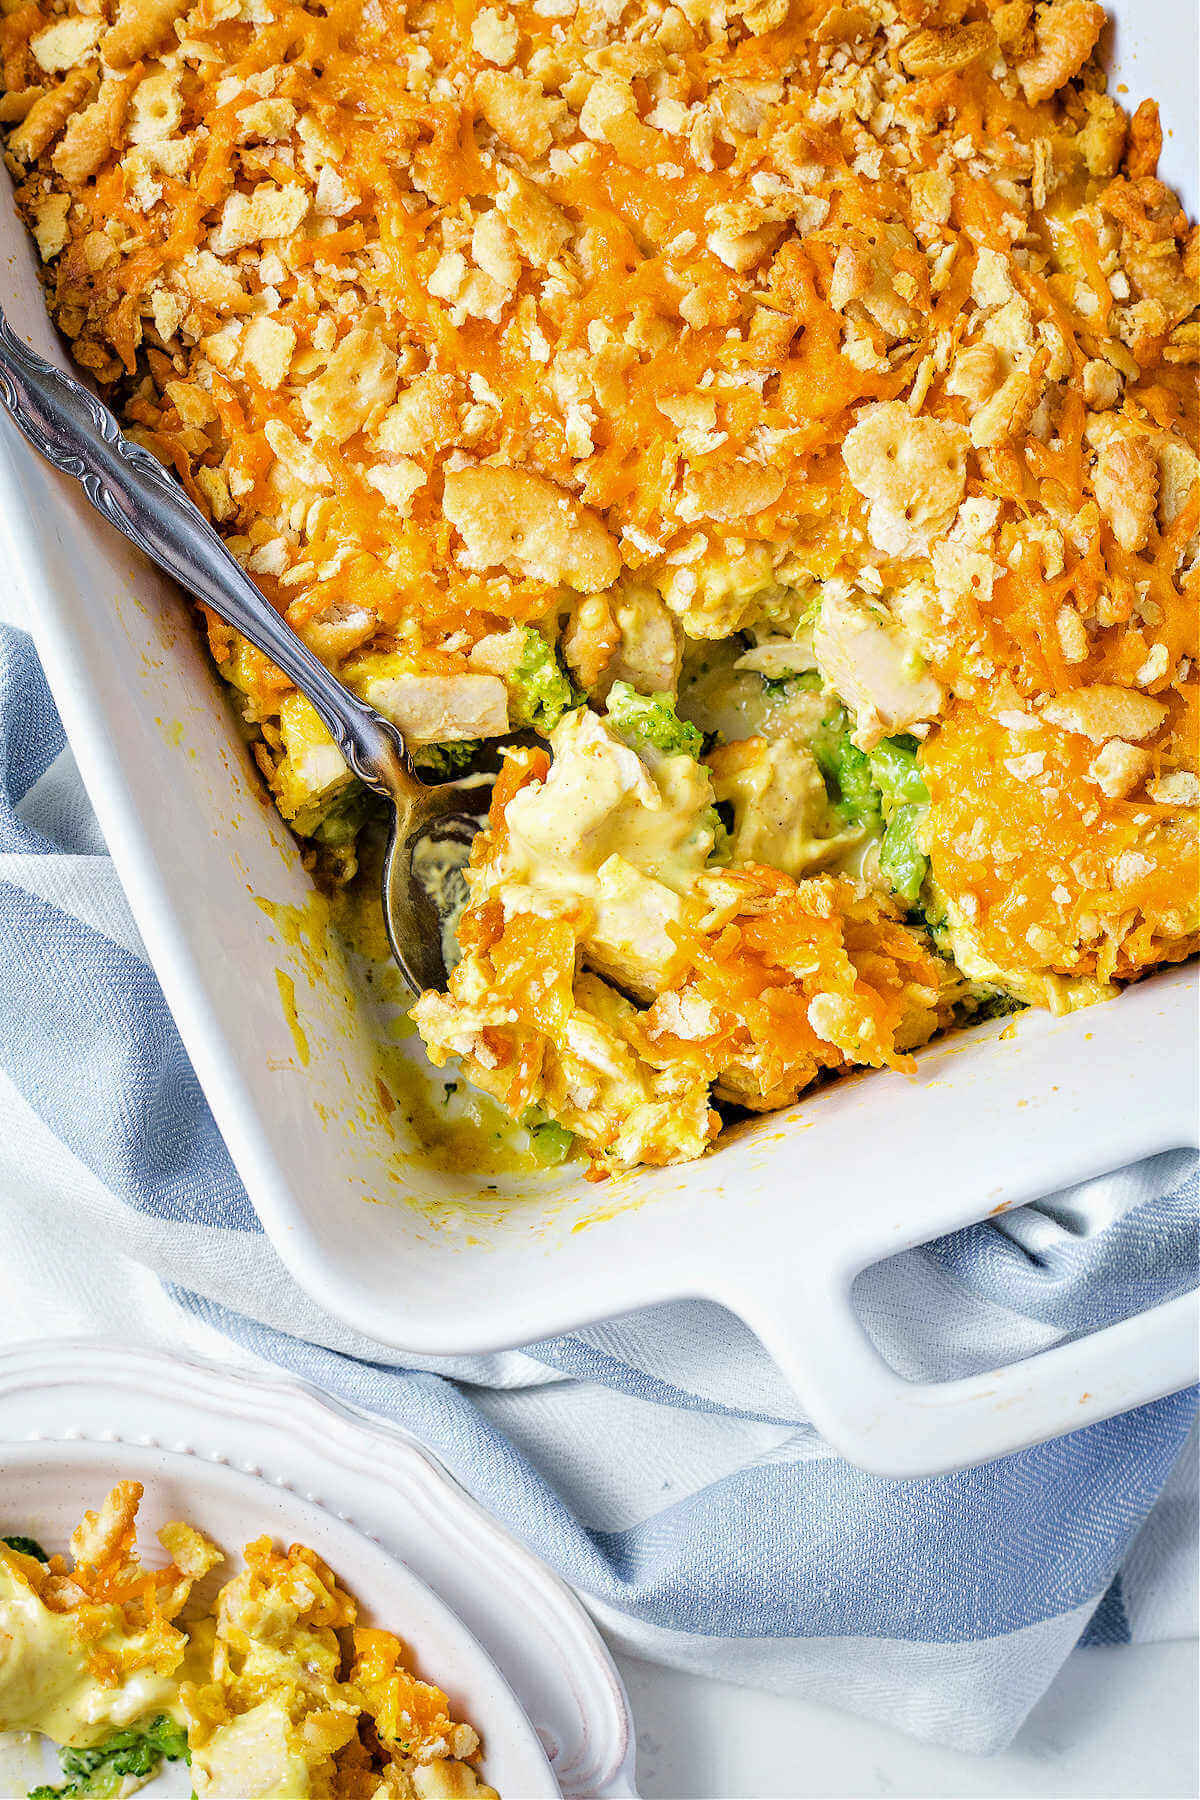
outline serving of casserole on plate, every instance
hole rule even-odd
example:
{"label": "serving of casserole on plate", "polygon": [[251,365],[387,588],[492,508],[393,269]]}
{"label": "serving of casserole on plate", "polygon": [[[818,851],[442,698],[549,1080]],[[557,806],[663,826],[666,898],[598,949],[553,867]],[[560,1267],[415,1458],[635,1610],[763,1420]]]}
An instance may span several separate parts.
{"label": "serving of casserole on plate", "polygon": [[[107,1492],[143,1489],[136,1523],[143,1576],[124,1587],[111,1578],[115,1559],[87,1559],[78,1592],[21,1565],[59,1622],[26,1602],[23,1616],[38,1628],[7,1656],[0,1636],[0,1716],[12,1724],[14,1706],[44,1703],[43,1727],[93,1761],[120,1787],[114,1760],[147,1762],[179,1741],[171,1720],[190,1735],[191,1766],[167,1760],[149,1792],[186,1796],[222,1750],[252,1731],[269,1742],[300,1737],[314,1795],[328,1791],[321,1745],[333,1755],[335,1794],[437,1790],[471,1793],[471,1778],[509,1798],[613,1800],[632,1794],[633,1730],[619,1676],[598,1632],[571,1591],[460,1488],[409,1433],[356,1415],[291,1379],[243,1372],[94,1339],[32,1342],[0,1354],[0,1534],[25,1536],[70,1563],[71,1535]],[[0,1794],[23,1795],[39,1783],[62,1784],[59,1756],[48,1744],[0,1732]],[[67,1628],[72,1612],[81,1627],[126,1630],[120,1667],[82,1668]],[[196,1537],[224,1554],[177,1611],[162,1566],[193,1557]],[[136,1635],[146,1596],[164,1624],[155,1627],[156,1667],[144,1663],[151,1639]],[[402,1711],[414,1722],[404,1751],[387,1750]],[[149,1744],[111,1746],[113,1731],[141,1736],[165,1713]],[[33,1665],[54,1677],[36,1696],[19,1679]],[[382,1654],[364,1683],[351,1673],[358,1653]],[[0,1609],[9,1609],[13,1593],[0,1576]],[[474,1733],[481,1745],[459,1770]],[[62,1662],[43,1659],[66,1645]]]}
{"label": "serving of casserole on plate", "polygon": [[143,1563],[136,1538],[142,1483],[124,1479],[74,1528],[68,1559],[23,1534],[0,1535],[0,1731],[42,1732],[61,1747],[65,1785],[31,1789],[30,1800],[131,1793],[170,1761],[188,1763],[195,1795],[247,1800],[253,1795],[341,1797],[345,1800],[443,1800],[472,1795],[498,1800],[497,1792],[477,1776],[478,1736],[470,1726],[453,1720],[445,1694],[410,1672],[405,1648],[391,1632],[359,1625],[356,1602],[314,1550],[296,1542],[283,1550],[263,1536],[246,1545],[243,1567],[217,1587],[204,1580],[227,1560],[220,1547],[184,1520],[169,1521],[156,1533],[167,1562]]}
{"label": "serving of casserole on plate", "polygon": [[[431,777],[500,765],[489,830],[475,844],[449,993],[422,995],[413,1015],[435,1065],[451,1059],[554,1155],[578,1139],[597,1172],[697,1157],[720,1131],[719,1105],[762,1113],[786,1106],[819,1077],[863,1065],[911,1068],[911,1052],[946,1026],[1026,1003],[1070,1010],[1197,946],[1194,623],[1200,501],[1195,450],[1196,240],[1174,194],[1155,178],[1161,131],[1153,101],[1125,116],[1097,60],[1106,16],[1092,0],[712,6],[292,4],[290,0],[57,0],[12,6],[2,23],[8,156],[57,324],[136,436],[169,464],[304,640],[404,731]],[[250,647],[212,618],[207,632],[276,800],[326,880],[349,881],[371,830],[368,801],[306,702]]]}

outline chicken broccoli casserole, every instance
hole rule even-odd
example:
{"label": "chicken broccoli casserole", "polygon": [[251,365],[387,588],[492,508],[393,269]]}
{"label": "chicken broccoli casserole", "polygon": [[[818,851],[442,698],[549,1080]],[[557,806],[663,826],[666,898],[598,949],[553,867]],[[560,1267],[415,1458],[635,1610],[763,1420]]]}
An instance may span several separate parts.
{"label": "chicken broccoli casserole", "polygon": [[24,1537],[0,1538],[0,1731],[41,1731],[60,1745],[65,1784],[35,1788],[29,1800],[130,1794],[170,1761],[188,1761],[195,1800],[318,1797],[334,1800],[499,1800],[475,1771],[479,1740],[471,1726],[452,1719],[446,1695],[410,1672],[403,1644],[389,1632],[358,1626],[356,1603],[314,1551],[297,1544],[281,1552],[265,1537],[245,1546],[243,1570],[217,1589],[205,1580],[224,1560],[221,1550],[185,1522],[167,1523],[157,1535],[170,1563],[154,1568],[140,1562],[135,1539],[141,1484],[126,1481],[115,1486],[98,1512],[88,1512],[71,1538],[71,1563]]}
{"label": "chicken broccoli casserole", "polygon": [[[490,825],[474,847],[449,992],[421,996],[413,1014],[435,1064],[453,1059],[513,1115],[579,1138],[596,1171],[696,1157],[719,1133],[722,1108],[778,1109],[827,1072],[908,1063],[935,1031],[991,1006],[1078,1007],[1196,948],[1197,237],[1156,170],[1162,137],[1152,101],[1129,117],[1105,90],[1102,7],[1084,0],[180,0],[6,0],[2,40],[8,157],[58,327],[137,437],[174,470],[275,605],[344,682],[400,726],[431,778],[498,769]],[[352,877],[369,804],[305,700],[254,650],[212,617],[207,631],[280,809],[332,880]]]}

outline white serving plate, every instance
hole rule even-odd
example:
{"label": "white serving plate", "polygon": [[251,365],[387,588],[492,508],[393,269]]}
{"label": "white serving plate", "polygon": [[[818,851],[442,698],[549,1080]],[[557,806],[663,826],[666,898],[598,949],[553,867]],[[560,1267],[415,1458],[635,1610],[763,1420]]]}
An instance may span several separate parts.
{"label": "white serving plate", "polygon": [[[295,1279],[330,1312],[397,1349],[433,1354],[495,1350],[683,1294],[710,1297],[738,1311],[777,1358],[819,1430],[855,1463],[890,1475],[924,1474],[992,1457],[1149,1400],[1197,1378],[1193,1309],[1187,1298],[1002,1371],[943,1384],[908,1384],[883,1365],[858,1323],[848,1297],[856,1273],[878,1259],[1132,1159],[1196,1141],[1196,1013],[1192,973],[1173,970],[1086,1014],[984,1027],[926,1050],[917,1077],[857,1076],[741,1133],[701,1164],[591,1185],[578,1180],[500,1196],[467,1170],[433,1175],[376,1100],[377,1038],[342,952],[312,925],[311,888],[291,839],[268,806],[182,602],[85,505],[74,486],[35,461],[4,419],[0,437],[0,540],[10,577],[23,593],[44,664],[131,905],[200,1080],[263,1224]],[[1191,60],[1180,49],[1196,29],[1187,0],[1139,10],[1126,0],[1119,69],[1131,93],[1156,92],[1175,131],[1164,166],[1193,200]],[[0,208],[4,303],[15,325],[55,355],[24,234],[9,209]],[[293,981],[301,1037],[281,1007],[277,970]]]}
{"label": "white serving plate", "polygon": [[[257,1534],[312,1546],[344,1580],[369,1622],[394,1630],[411,1647],[417,1672],[441,1685],[484,1740],[483,1772],[506,1800],[616,1800],[632,1795],[633,1735],[622,1684],[595,1627],[563,1583],[510,1537],[405,1433],[367,1424],[293,1382],[236,1374],[154,1353],[88,1341],[27,1345],[0,1355],[0,1530],[31,1534],[52,1550],[62,1549],[85,1507],[95,1507],[114,1480],[131,1477],[146,1484],[139,1533],[147,1560],[154,1561],[154,1532],[166,1519],[184,1517],[214,1537],[232,1557]],[[0,1740],[0,1792],[22,1792],[38,1778],[42,1752]],[[151,1791],[188,1793],[184,1770],[165,1770]],[[57,1771],[57,1759],[46,1749],[46,1771]]]}

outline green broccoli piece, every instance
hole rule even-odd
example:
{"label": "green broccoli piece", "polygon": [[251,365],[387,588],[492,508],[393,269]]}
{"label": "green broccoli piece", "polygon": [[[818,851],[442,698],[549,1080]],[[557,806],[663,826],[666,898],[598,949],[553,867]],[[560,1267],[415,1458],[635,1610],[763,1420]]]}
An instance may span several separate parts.
{"label": "green broccoli piece", "polygon": [[43,1563],[49,1563],[49,1555],[37,1541],[29,1537],[20,1535],[11,1536],[0,1536],[0,1541],[13,1550],[21,1554],[31,1557]]}
{"label": "green broccoli piece", "polygon": [[547,1117],[536,1107],[530,1107],[522,1114],[521,1123],[529,1134],[531,1154],[542,1167],[555,1167],[565,1161],[573,1152],[575,1145],[575,1134]]}
{"label": "green broccoli piece", "polygon": [[134,1728],[119,1732],[100,1745],[86,1749],[64,1748],[59,1752],[63,1773],[70,1779],[60,1787],[42,1785],[32,1790],[27,1800],[75,1800],[80,1797],[109,1800],[120,1792],[126,1776],[151,1777],[157,1774],[164,1760],[191,1763],[186,1730],[166,1715],[158,1715],[143,1729]]}
{"label": "green broccoli piece", "polygon": [[760,674],[760,679],[767,695],[773,698],[785,698],[793,691],[820,692],[824,684],[818,670],[813,669],[799,672],[793,672],[775,677]]}
{"label": "green broccoli piece", "polygon": [[813,745],[813,753],[828,786],[837,811],[848,825],[869,826],[879,820],[881,809],[880,793],[874,780],[870,757],[852,743],[847,715],[839,708],[824,724]]}
{"label": "green broccoli piece", "polygon": [[533,627],[524,627],[524,645],[511,670],[508,683],[510,724],[515,728],[532,728],[547,735],[567,711],[581,705],[583,697],[577,692],[559,664],[554,651],[540,631]]}
{"label": "green broccoli piece", "polygon": [[928,870],[928,861],[916,842],[917,826],[929,802],[929,792],[917,762],[918,741],[907,736],[882,741],[870,754],[871,771],[881,796],[885,827],[880,849],[880,869],[896,892],[911,908],[915,906]]}
{"label": "green broccoli piece", "polygon": [[879,851],[879,863],[881,871],[895,892],[911,907],[916,905],[928,868],[927,859],[918,847],[915,832],[924,808],[907,802],[895,809],[885,827]]}
{"label": "green broccoli piece", "polygon": [[970,1022],[974,1023],[1012,1015],[1027,1010],[1026,1003],[1000,990],[981,993],[978,1000],[966,1010]]}
{"label": "green broccoli piece", "polygon": [[920,903],[914,910],[920,914],[931,939],[939,955],[951,962],[955,962],[955,950],[952,933],[944,911],[938,910],[927,893]]}
{"label": "green broccoli piece", "polygon": [[459,740],[424,745],[413,749],[413,760],[421,775],[435,781],[451,780],[466,772],[483,747],[483,740]]}
{"label": "green broccoli piece", "polygon": [[665,692],[648,695],[639,694],[628,682],[618,681],[613,684],[606,703],[608,722],[614,731],[635,751],[651,748],[668,755],[685,755],[699,761],[703,746],[703,735],[695,725],[678,717],[672,697]]}
{"label": "green broccoli piece", "polygon": [[909,736],[883,740],[870,754],[871,773],[886,805],[889,801],[895,805],[907,803],[928,805],[929,793],[917,763],[917,741]]}
{"label": "green broccoli piece", "polygon": [[373,795],[364,785],[356,781],[352,785],[341,790],[326,803],[323,811],[305,834],[327,847],[335,847],[353,843],[366,821],[372,807]]}
{"label": "green broccoli piece", "polygon": [[848,825],[868,827],[883,825],[879,867],[893,889],[911,908],[915,907],[929,866],[916,841],[916,828],[929,800],[929,793],[917,762],[918,741],[908,736],[886,739],[866,754],[851,742],[848,717],[840,707],[825,723],[812,749],[828,785],[835,808]]}

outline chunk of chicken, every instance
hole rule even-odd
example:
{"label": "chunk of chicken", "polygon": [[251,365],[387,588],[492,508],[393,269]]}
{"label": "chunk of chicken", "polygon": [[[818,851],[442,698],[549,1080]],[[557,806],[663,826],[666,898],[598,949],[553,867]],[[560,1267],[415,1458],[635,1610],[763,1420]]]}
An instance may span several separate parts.
{"label": "chunk of chicken", "polygon": [[625,681],[642,692],[675,694],[682,661],[682,636],[675,618],[660,596],[648,587],[633,585],[612,595],[612,612],[621,637],[615,653],[605,672],[606,691],[616,680]]}
{"label": "chunk of chicken", "polygon": [[676,966],[677,933],[686,912],[681,900],[712,852],[716,825],[709,772],[686,756],[661,758],[654,774],[588,710],[568,714],[554,732],[555,758],[545,782],[522,789],[508,805],[506,844],[486,872],[487,892],[499,895],[506,912],[528,911],[545,918],[568,909],[589,964],[627,991],[649,998]]}
{"label": "chunk of chicken", "polygon": [[608,599],[604,594],[586,596],[573,607],[562,637],[562,653],[568,668],[580,687],[589,695],[598,696],[605,691],[605,673],[621,641],[621,634]]}
{"label": "chunk of chicken", "polygon": [[890,620],[853,596],[827,591],[813,635],[813,650],[823,678],[855,714],[856,724],[853,740],[860,749],[869,750],[882,740],[935,717],[943,706],[943,688],[921,667],[919,658]]}
{"label": "chunk of chicken", "polygon": [[363,697],[401,730],[412,745],[501,736],[509,730],[507,686],[498,676],[483,674],[443,676],[415,674],[370,675],[358,684]]}
{"label": "chunk of chicken", "polygon": [[670,887],[638,870],[621,856],[613,854],[596,871],[592,918],[586,941],[588,964],[642,999],[650,1000],[670,978],[680,961],[680,935],[686,914],[683,899]]}
{"label": "chunk of chicken", "polygon": [[771,740],[759,736],[719,746],[707,756],[718,800],[732,803],[734,814],[731,852],[734,862],[762,862],[798,878],[836,863],[840,855],[857,841],[861,834],[839,832],[831,812],[824,780],[810,749],[796,739],[784,736]]}
{"label": "chunk of chicken", "polygon": [[193,1753],[193,1781],[199,1800],[235,1792],[251,1796],[293,1792],[302,1793],[310,1789],[310,1765],[295,1741],[295,1733],[282,1702],[270,1698],[223,1725]]}

